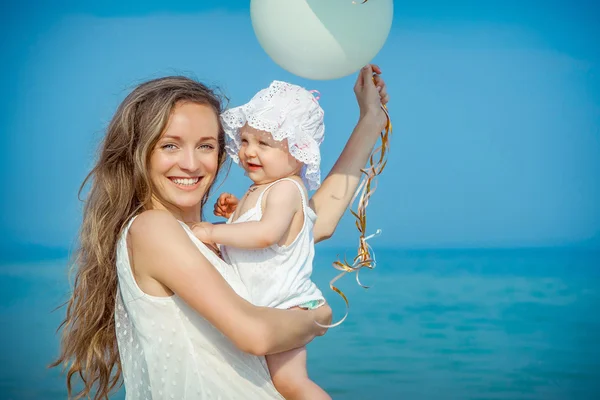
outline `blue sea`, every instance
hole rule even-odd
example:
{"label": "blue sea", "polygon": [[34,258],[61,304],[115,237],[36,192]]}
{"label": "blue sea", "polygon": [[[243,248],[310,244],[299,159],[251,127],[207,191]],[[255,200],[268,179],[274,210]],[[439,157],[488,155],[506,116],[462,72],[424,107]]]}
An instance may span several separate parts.
{"label": "blue sea", "polygon": [[[564,249],[407,251],[377,249],[378,266],[361,274],[362,283],[371,286],[368,291],[358,286],[353,276],[346,276],[339,285],[350,300],[350,312],[346,322],[309,344],[309,375],[336,399],[566,399],[600,399],[600,252]],[[66,399],[64,379],[59,370],[49,370],[45,367],[58,353],[58,337],[54,334],[65,310],[51,311],[67,297],[68,285],[64,259],[0,265],[0,399]],[[343,316],[344,304],[337,294],[327,288],[328,282],[337,272],[330,266],[339,251],[317,248],[314,278],[332,303],[335,319]],[[124,399],[122,389],[113,398]],[[349,257],[354,249],[347,248]]]}

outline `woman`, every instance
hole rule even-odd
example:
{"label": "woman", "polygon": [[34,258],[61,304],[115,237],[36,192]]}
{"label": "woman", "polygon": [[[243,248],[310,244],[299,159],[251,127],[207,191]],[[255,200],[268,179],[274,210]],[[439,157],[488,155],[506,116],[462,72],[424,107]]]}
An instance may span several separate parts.
{"label": "woman", "polygon": [[[90,193],[85,205],[73,292],[64,322],[61,355],[53,366],[63,364],[67,369],[67,386],[71,397],[73,375],[79,374],[85,386],[75,397],[107,398],[123,376],[128,399],[281,398],[272,385],[263,355],[281,352],[302,346],[326,331],[314,323],[327,324],[332,320],[330,307],[321,307],[315,310],[283,310],[253,306],[247,300],[247,291],[234,271],[206,246],[196,239],[188,226],[200,221],[203,207],[225,160],[224,134],[218,118],[222,110],[220,99],[204,85],[184,77],[168,77],[147,82],[137,87],[121,104],[110,124],[96,165],[88,177],[93,179]],[[311,200],[311,206],[318,216],[314,229],[315,242],[330,237],[349,203],[369,154],[386,122],[381,106],[389,99],[378,66],[366,66],[359,75],[354,89],[360,108],[360,119],[337,163]]]}

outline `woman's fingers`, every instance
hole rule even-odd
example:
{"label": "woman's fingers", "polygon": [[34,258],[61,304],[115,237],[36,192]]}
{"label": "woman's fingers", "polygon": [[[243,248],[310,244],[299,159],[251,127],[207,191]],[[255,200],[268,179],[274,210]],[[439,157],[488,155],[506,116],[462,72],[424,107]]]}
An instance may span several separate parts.
{"label": "woman's fingers", "polygon": [[380,75],[382,71],[378,65],[370,64],[361,69],[354,88],[361,115],[362,117],[366,113],[373,113],[380,119],[383,128],[387,122],[387,116],[382,108],[389,100],[386,83]]}
{"label": "woman's fingers", "polygon": [[375,75],[374,78],[375,84],[378,89],[381,103],[384,105],[389,101],[389,97],[386,84],[383,78],[379,75]]}
{"label": "woman's fingers", "polygon": [[366,65],[368,66],[363,67],[359,73],[357,77],[356,84],[355,82],[354,89],[355,93],[359,93],[364,85],[364,84],[366,80],[365,76],[372,74],[372,72],[369,74],[368,70],[370,69],[370,66]]}

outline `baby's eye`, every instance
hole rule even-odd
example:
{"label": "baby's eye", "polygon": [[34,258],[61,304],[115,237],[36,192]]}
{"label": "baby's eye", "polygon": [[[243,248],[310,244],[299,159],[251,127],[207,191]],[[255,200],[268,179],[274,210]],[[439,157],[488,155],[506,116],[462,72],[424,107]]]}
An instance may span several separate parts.
{"label": "baby's eye", "polygon": [[264,146],[269,146],[269,145],[268,143],[263,141],[259,141],[259,145]]}

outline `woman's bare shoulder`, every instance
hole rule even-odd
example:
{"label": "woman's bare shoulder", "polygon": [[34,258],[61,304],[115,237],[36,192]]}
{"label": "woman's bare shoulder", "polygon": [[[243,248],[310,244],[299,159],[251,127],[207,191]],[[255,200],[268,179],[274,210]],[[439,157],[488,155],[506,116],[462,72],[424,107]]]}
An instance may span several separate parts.
{"label": "woman's bare shoulder", "polygon": [[163,237],[175,230],[183,232],[183,228],[179,222],[170,212],[163,210],[147,210],[136,216],[129,229],[129,233],[133,236],[141,238],[158,235]]}
{"label": "woman's bare shoulder", "polygon": [[188,235],[180,223],[170,212],[162,210],[147,210],[138,215],[133,221],[129,230],[129,236],[133,247],[143,249],[152,253],[159,249],[163,249],[175,243],[183,241],[191,243]]}
{"label": "woman's bare shoulder", "polygon": [[[158,210],[149,210],[143,212],[136,217],[131,226],[129,232],[130,249],[136,264],[142,272],[152,277],[176,292],[176,283],[172,281],[179,276],[186,276],[190,270],[198,272],[201,266],[212,266],[209,260],[200,252],[183,226],[170,212]],[[169,268],[163,267],[169,264]]]}
{"label": "woman's bare shoulder", "polygon": [[165,210],[146,210],[136,216],[130,228],[130,231],[135,234],[146,232],[149,230],[154,230],[159,228],[179,225],[177,219],[169,212]]}

